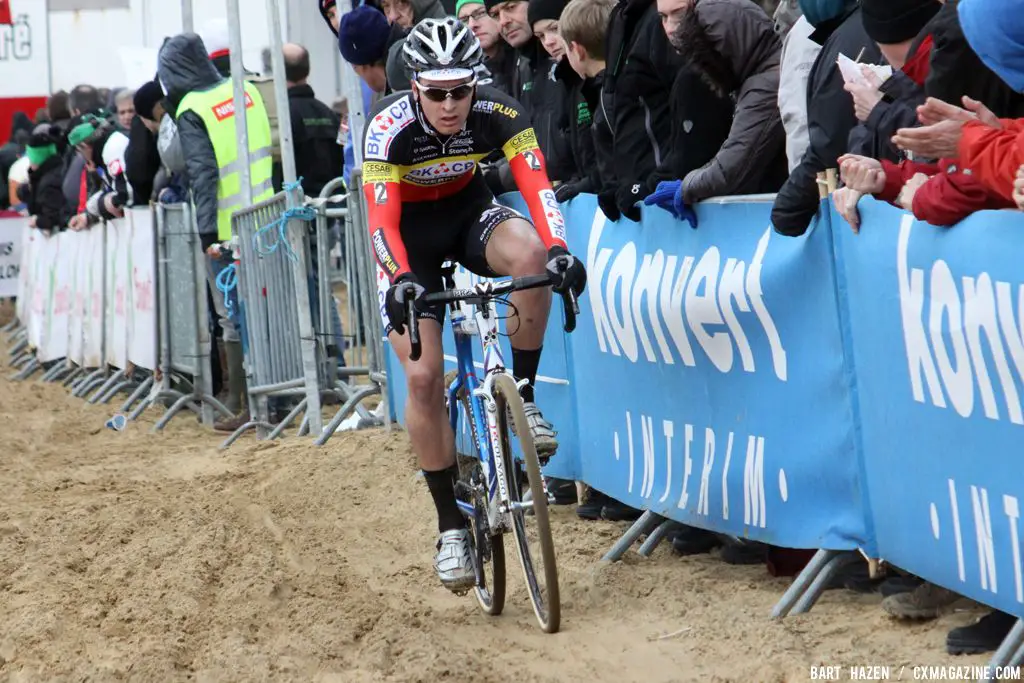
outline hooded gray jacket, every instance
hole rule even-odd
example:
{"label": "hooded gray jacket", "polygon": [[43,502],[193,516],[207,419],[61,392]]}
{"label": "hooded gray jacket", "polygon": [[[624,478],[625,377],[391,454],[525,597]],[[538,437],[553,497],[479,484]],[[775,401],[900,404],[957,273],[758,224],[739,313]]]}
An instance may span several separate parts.
{"label": "hooded gray jacket", "polygon": [[[386,64],[386,76],[388,84],[392,91],[407,90],[410,86],[411,74],[406,68],[402,54],[402,48],[405,41],[404,37],[391,44],[388,53]],[[413,8],[413,27],[422,20],[428,18],[444,18],[447,13],[439,0],[409,0]]]}
{"label": "hooded gray jacket", "polygon": [[700,0],[687,13],[672,42],[709,83],[723,94],[732,93],[735,98],[735,111],[728,137],[712,160],[700,168],[690,171],[683,180],[684,201],[692,203],[709,197],[777,191],[786,178],[785,135],[777,103],[781,42],[768,16],[757,6],[747,0]]}
{"label": "hooded gray jacket", "polygon": [[171,104],[171,110],[175,113],[179,139],[195,206],[198,231],[201,236],[217,235],[217,222],[219,170],[213,146],[202,119],[191,110],[177,116],[176,111],[182,99],[191,92],[210,90],[225,81],[209,58],[200,37],[192,32],[175,36],[167,41],[161,49],[158,64],[158,76]]}

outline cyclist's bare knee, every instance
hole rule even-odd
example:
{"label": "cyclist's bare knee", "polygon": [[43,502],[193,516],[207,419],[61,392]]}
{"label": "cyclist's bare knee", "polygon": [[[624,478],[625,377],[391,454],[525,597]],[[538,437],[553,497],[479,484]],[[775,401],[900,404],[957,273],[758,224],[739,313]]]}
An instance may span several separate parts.
{"label": "cyclist's bare knee", "polygon": [[486,258],[491,269],[500,276],[521,277],[544,273],[546,262],[546,251],[543,243],[533,226],[526,220],[519,218],[513,218],[499,224],[495,229],[486,247]]}
{"label": "cyclist's bare knee", "polygon": [[440,326],[435,320],[423,319],[418,322],[421,346],[421,357],[415,362],[409,359],[410,346],[408,334],[400,335],[392,332],[389,339],[398,357],[402,363],[408,390],[408,396],[411,402],[427,407],[435,403],[443,401],[443,358]]}

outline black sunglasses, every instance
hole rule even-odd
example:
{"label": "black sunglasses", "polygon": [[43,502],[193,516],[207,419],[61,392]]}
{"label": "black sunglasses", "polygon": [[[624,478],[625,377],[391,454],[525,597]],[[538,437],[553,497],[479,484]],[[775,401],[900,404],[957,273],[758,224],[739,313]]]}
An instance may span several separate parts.
{"label": "black sunglasses", "polygon": [[445,88],[433,86],[426,86],[414,81],[420,93],[429,100],[435,102],[442,102],[449,97],[457,101],[465,99],[471,95],[476,85],[476,78],[470,82],[451,88]]}

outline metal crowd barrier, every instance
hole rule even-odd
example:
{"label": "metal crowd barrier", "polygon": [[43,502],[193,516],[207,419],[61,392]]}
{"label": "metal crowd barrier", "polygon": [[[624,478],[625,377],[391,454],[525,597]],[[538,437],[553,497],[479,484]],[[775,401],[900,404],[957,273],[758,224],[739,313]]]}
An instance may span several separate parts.
{"label": "metal crowd barrier", "polygon": [[[282,192],[249,208],[233,213],[232,232],[237,238],[240,257],[238,277],[239,297],[244,324],[246,371],[248,383],[248,402],[251,419],[224,441],[222,448],[228,447],[246,431],[255,428],[261,438],[277,438],[295,419],[299,413],[305,413],[299,432],[304,435],[308,430],[318,434],[322,431],[321,392],[328,382],[321,375],[324,367],[323,350],[314,330],[311,302],[309,232],[303,219],[289,210],[289,194]],[[304,397],[275,428],[270,422],[270,399],[287,399],[293,397]],[[302,202],[302,190],[294,190],[295,202]]]}
{"label": "metal crowd barrier", "polygon": [[198,414],[204,426],[212,426],[215,411],[225,417],[231,417],[231,412],[213,396],[211,364],[212,341],[210,332],[205,259],[190,204],[156,205],[158,297],[159,365],[154,390],[128,417],[133,420],[152,404],[170,399],[174,401],[154,427],[154,431],[162,429],[177,413],[186,408]]}
{"label": "metal crowd barrier", "polygon": [[[362,201],[360,171],[353,173],[353,189],[347,193],[346,207],[341,209],[329,208],[328,201],[336,190],[344,187],[344,179],[338,178],[325,186],[319,198],[316,222],[319,302],[318,329],[331,336],[330,306],[334,306],[332,284],[340,279],[332,273],[329,264],[330,242],[330,223],[332,219],[344,218],[343,240],[345,245],[342,253],[344,266],[341,270],[346,290],[346,320],[352,332],[333,342],[350,352],[346,354],[347,366],[336,370],[337,376],[350,382],[334,381],[332,387],[343,404],[316,440],[317,445],[324,445],[353,412],[359,415],[359,426],[372,426],[390,422],[371,414],[362,403],[366,398],[376,395],[386,396],[383,349],[376,307],[377,295],[375,264],[372,260]],[[369,384],[357,385],[350,381],[361,377],[368,378]]]}

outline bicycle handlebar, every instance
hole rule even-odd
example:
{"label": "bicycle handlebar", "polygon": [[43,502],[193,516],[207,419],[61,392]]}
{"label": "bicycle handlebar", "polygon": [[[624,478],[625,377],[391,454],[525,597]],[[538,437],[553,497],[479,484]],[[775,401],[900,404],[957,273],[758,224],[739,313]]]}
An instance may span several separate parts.
{"label": "bicycle handlebar", "polygon": [[[550,286],[552,283],[550,275],[545,274],[518,278],[496,282],[482,282],[470,289],[452,289],[423,295],[418,301],[423,305],[442,304],[452,304],[464,301],[475,301],[479,303],[497,298],[514,292]],[[418,327],[418,319],[416,315],[416,300],[409,296],[406,300],[406,313],[410,344],[410,360],[415,361],[419,360],[422,351]],[[571,289],[561,294],[566,318],[564,329],[567,334],[574,331],[579,308],[576,294]]]}

